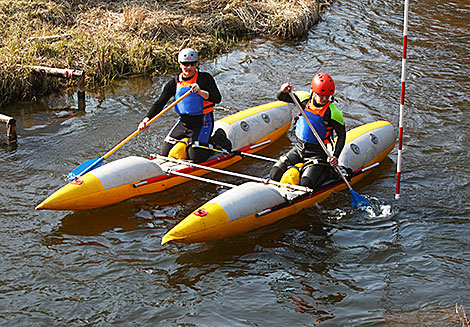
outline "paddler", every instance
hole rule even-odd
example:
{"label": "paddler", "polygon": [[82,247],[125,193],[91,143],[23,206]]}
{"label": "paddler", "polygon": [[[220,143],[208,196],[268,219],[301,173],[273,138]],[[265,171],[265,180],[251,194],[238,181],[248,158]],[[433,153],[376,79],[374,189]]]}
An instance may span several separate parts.
{"label": "paddler", "polygon": [[[147,129],[146,123],[156,115],[161,112],[169,100],[173,97],[177,99],[191,89],[192,93],[176,105],[176,110],[180,117],[176,124],[172,128],[162,144],[161,154],[165,156],[169,154],[171,149],[181,141],[188,144],[192,144],[197,141],[202,144],[208,144],[213,131],[214,121],[213,111],[214,105],[221,102],[221,95],[214,79],[210,73],[198,71],[198,54],[194,49],[186,48],[179,52],[178,57],[178,61],[181,72],[166,83],[160,96],[153,105],[139,125],[137,129],[142,130]],[[210,156],[212,152],[199,147],[187,146],[185,150],[188,158],[197,163],[205,161]]]}
{"label": "paddler", "polygon": [[[333,103],[333,96],[335,89],[335,85],[333,80],[327,73],[319,73],[314,76],[311,83],[311,92],[296,92],[294,95],[304,110],[311,124],[315,129],[325,144],[331,144],[332,135],[333,131],[337,134],[337,139],[332,157],[331,155],[330,159],[318,142],[309,125],[301,114],[295,119],[295,128],[296,143],[290,151],[280,157],[279,161],[273,166],[270,172],[270,178],[276,181],[280,181],[287,169],[294,166],[300,173],[300,185],[309,187],[315,189],[328,179],[334,172],[331,166],[337,167],[338,163],[338,158],[345,144],[346,134],[343,115]],[[288,83],[283,83],[277,95],[277,100],[293,103],[290,93],[292,92],[292,86]],[[303,163],[303,167],[299,167],[298,163]]]}

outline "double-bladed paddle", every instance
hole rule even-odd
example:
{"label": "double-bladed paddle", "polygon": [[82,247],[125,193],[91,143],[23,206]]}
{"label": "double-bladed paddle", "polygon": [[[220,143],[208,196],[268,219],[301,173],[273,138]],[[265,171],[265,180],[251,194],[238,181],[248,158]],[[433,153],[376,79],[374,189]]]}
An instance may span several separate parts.
{"label": "double-bladed paddle", "polygon": [[[138,129],[135,131],[125,139],[101,157],[99,158],[90,159],[81,164],[68,174],[67,175],[68,180],[71,181],[100,166],[104,160],[116,151],[126,143],[142,131]],[[177,104],[189,95],[193,91],[189,90],[179,98],[146,123],[146,126],[150,126],[154,122],[171,109]]]}
{"label": "double-bladed paddle", "polygon": [[[342,173],[338,166],[333,166],[341,177],[348,188],[350,190],[352,206],[356,209],[364,207],[373,207],[366,199],[356,192],[354,191],[344,175]],[[301,112],[305,120],[315,136],[318,142],[322,147],[325,153],[327,154],[328,158],[331,158],[332,156],[322,140],[308,118],[300,104],[294,94],[290,90],[289,94],[293,101]]]}

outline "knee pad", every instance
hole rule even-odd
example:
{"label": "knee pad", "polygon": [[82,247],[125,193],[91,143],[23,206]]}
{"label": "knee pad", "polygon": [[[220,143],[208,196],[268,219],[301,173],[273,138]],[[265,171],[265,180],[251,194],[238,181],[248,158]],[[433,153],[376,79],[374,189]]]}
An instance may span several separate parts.
{"label": "knee pad", "polygon": [[170,149],[168,156],[170,158],[182,159],[183,160],[187,158],[187,152],[186,150],[187,146],[188,138],[184,138],[180,140]]}
{"label": "knee pad", "polygon": [[296,185],[300,185],[300,179],[303,163],[299,163],[293,166],[292,166],[284,172],[280,181],[282,183],[284,183]]}

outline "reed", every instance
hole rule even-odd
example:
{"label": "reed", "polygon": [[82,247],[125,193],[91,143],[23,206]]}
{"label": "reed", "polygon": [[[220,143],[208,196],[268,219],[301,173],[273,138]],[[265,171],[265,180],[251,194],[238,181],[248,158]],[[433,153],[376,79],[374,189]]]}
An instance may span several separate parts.
{"label": "reed", "polygon": [[[35,65],[63,68],[72,68],[86,71],[86,87],[99,87],[107,85],[114,79],[137,74],[153,74],[157,75],[177,69],[176,55],[182,46],[190,46],[198,50],[202,58],[209,58],[228,51],[242,39],[248,39],[261,34],[287,38],[303,36],[320,18],[320,13],[331,0],[308,1],[304,0],[177,0],[169,1],[121,0],[111,1],[97,0],[81,1],[77,0],[63,1],[37,0],[0,0],[0,106],[21,99],[31,100],[57,89],[72,86],[72,80],[52,78],[34,73],[27,67]],[[42,39],[37,37],[69,34],[68,38]]]}
{"label": "reed", "polygon": [[460,321],[461,325],[461,327],[469,327],[470,325],[470,321],[467,316],[466,313],[464,306],[461,304],[456,304],[455,310],[458,317]]}

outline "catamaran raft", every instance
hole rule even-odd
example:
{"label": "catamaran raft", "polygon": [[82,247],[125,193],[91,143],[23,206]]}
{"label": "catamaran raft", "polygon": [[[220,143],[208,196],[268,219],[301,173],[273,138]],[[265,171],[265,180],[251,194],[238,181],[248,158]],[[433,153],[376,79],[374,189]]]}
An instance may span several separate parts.
{"label": "catamaran raft", "polygon": [[[287,102],[276,101],[241,111],[217,121],[213,130],[222,129],[232,144],[232,152],[214,148],[214,154],[205,163],[195,164],[190,161],[156,155],[149,159],[135,156],[125,157],[96,168],[86,162],[73,171],[80,171],[82,165],[88,168],[83,173],[45,199],[35,209],[66,210],[91,209],[111,205],[136,196],[162,191],[193,179],[224,185],[230,189],[198,208],[162,237],[162,245],[171,241],[187,243],[210,241],[235,236],[275,222],[320,202],[331,194],[345,189],[348,180],[348,187],[362,179],[374,167],[387,156],[394,147],[396,137],[394,127],[388,121],[377,121],[357,127],[347,132],[346,144],[339,158],[339,164],[345,176],[337,177],[327,181],[317,190],[312,190],[307,187],[277,182],[257,177],[227,171],[222,169],[248,156],[276,162],[276,159],[268,158],[253,154],[279,138],[289,129],[292,119],[292,113]],[[238,186],[201,177],[208,172],[214,172],[232,175],[253,180]]]}

